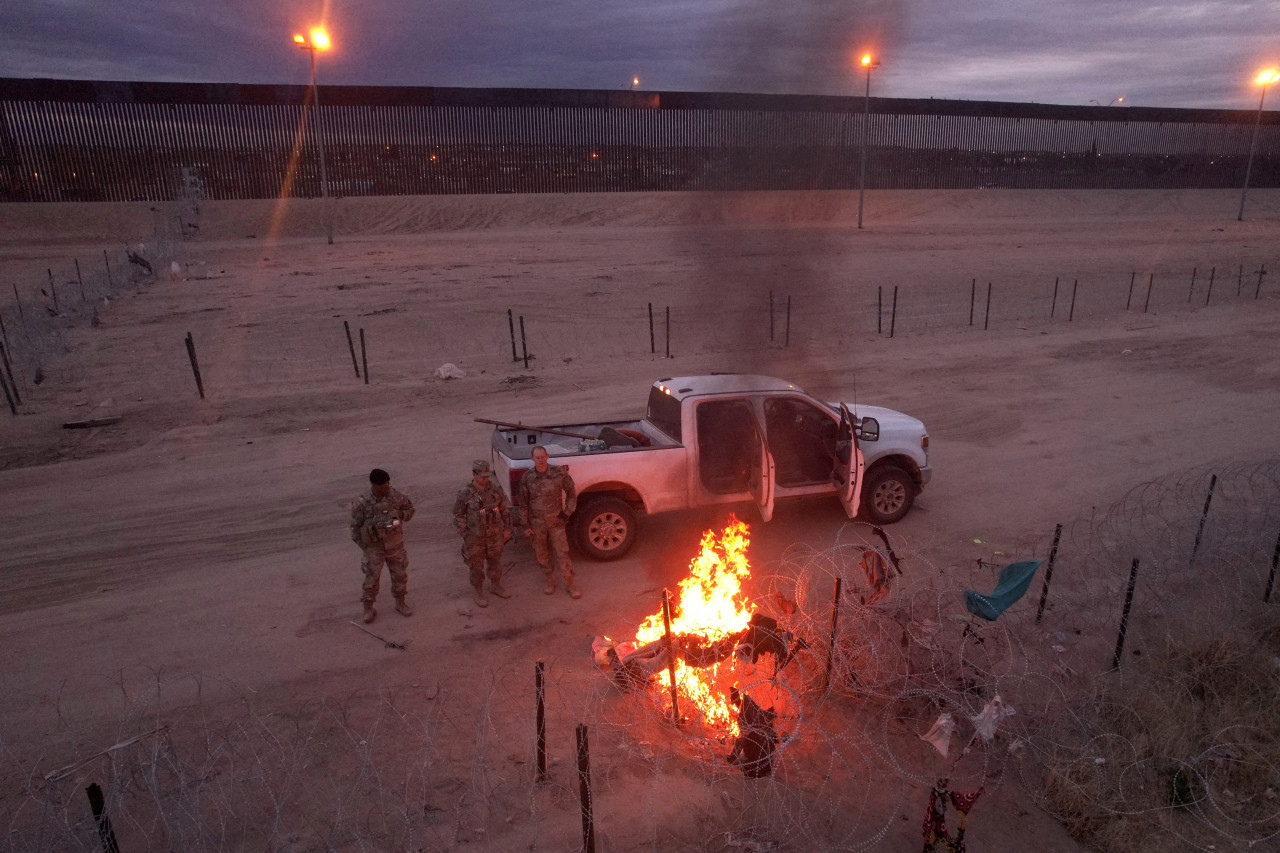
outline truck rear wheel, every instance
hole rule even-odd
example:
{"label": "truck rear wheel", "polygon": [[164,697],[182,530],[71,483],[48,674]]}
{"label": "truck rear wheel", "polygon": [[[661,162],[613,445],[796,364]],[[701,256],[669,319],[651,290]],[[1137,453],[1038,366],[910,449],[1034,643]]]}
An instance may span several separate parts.
{"label": "truck rear wheel", "polygon": [[911,509],[916,491],[915,483],[906,471],[891,465],[874,468],[867,476],[863,488],[863,505],[871,519],[878,524],[890,524],[901,520]]}
{"label": "truck rear wheel", "polygon": [[611,495],[588,499],[575,513],[575,531],[577,544],[584,554],[596,560],[605,561],[616,560],[626,554],[634,543],[636,536],[636,523],[634,511],[626,501]]}

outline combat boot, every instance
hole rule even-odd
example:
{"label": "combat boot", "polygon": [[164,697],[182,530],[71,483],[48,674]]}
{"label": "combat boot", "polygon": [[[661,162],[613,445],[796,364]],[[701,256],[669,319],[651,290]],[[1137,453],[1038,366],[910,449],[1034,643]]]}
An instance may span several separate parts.
{"label": "combat boot", "polygon": [[396,603],[395,608],[397,612],[403,616],[407,617],[413,615],[413,611],[403,595],[395,599]]}
{"label": "combat boot", "polygon": [[581,591],[571,582],[567,587],[567,591],[571,598],[576,599],[580,599],[582,595]]}
{"label": "combat boot", "polygon": [[554,578],[548,576],[544,590],[544,594],[549,595],[553,595],[556,591],[557,587]]}
{"label": "combat boot", "polygon": [[473,599],[476,605],[480,607],[488,607],[489,601],[482,584],[473,587]]}
{"label": "combat boot", "polygon": [[495,581],[491,583],[490,590],[494,595],[504,599],[508,599],[511,597],[511,593],[504,588],[500,581]]}
{"label": "combat boot", "polygon": [[364,602],[363,609],[363,621],[365,624],[372,623],[376,617],[376,610],[371,602]]}

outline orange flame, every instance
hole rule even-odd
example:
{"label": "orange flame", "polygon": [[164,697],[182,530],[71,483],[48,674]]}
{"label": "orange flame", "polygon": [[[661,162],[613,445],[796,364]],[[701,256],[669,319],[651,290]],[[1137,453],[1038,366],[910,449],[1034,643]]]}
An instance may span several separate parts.
{"label": "orange flame", "polygon": [[[680,582],[678,595],[671,602],[672,634],[696,638],[702,644],[709,645],[740,633],[748,627],[751,612],[742,590],[742,583],[750,578],[750,568],[746,553],[750,542],[748,525],[732,517],[719,537],[710,529],[703,534],[700,552],[690,563],[690,575]],[[735,679],[735,657],[706,667],[692,667],[677,661],[675,674],[682,715],[690,716],[686,703],[692,703],[706,724],[737,734],[736,710],[728,698],[728,689]],[[665,634],[661,610],[642,623],[637,633],[637,646],[662,639]]]}

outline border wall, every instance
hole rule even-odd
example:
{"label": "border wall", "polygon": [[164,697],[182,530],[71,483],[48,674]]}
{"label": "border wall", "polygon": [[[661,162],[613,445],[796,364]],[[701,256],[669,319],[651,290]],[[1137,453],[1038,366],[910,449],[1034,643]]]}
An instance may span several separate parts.
{"label": "border wall", "polygon": [[125,82],[0,78],[0,201],[159,201],[179,198],[238,199],[321,196],[321,150],[330,196],[723,190],[856,189],[860,182],[864,131],[868,189],[1032,188],[1055,189],[1240,188],[1254,144],[1250,187],[1280,187],[1280,112],[1128,107],[1092,107],[948,100],[634,91],[319,86],[317,107],[310,86]]}

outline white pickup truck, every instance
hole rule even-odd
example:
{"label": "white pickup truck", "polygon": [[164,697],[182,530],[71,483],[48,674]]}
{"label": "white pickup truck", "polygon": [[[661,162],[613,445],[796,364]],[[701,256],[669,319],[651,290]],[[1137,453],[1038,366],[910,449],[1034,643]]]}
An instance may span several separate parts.
{"label": "white pickup truck", "polygon": [[893,523],[906,515],[920,489],[929,482],[928,436],[920,420],[887,408],[817,401],[792,383],[760,375],[716,374],[662,379],[653,385],[643,420],[549,426],[497,425],[492,438],[492,458],[498,483],[515,507],[520,477],[532,467],[531,450],[536,444],[546,447],[553,464],[567,467],[578,489],[578,507],[570,523],[571,538],[584,553],[599,560],[617,559],[635,542],[637,513],[660,513],[724,503],[755,502],[764,521],[771,519],[775,499],[835,494],[853,519],[860,506],[875,524]]}

